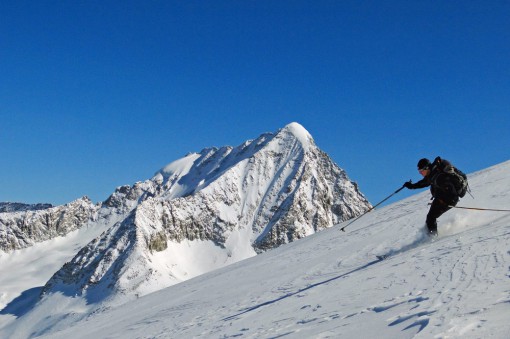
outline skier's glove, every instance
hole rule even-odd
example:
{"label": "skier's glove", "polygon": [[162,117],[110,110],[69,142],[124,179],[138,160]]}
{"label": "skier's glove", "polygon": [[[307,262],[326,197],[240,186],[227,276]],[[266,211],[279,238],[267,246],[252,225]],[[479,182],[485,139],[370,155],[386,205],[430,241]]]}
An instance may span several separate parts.
{"label": "skier's glove", "polygon": [[408,182],[405,182],[403,186],[409,189],[413,189],[414,187],[411,181],[406,181]]}

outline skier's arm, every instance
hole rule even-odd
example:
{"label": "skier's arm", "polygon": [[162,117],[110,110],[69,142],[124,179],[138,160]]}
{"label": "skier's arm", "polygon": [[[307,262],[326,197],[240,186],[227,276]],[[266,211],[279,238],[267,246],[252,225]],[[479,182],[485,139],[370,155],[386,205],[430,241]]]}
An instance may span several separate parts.
{"label": "skier's arm", "polygon": [[407,188],[410,189],[415,189],[424,188],[430,186],[430,183],[428,179],[427,178],[423,178],[423,179],[415,183],[407,182],[403,185]]}

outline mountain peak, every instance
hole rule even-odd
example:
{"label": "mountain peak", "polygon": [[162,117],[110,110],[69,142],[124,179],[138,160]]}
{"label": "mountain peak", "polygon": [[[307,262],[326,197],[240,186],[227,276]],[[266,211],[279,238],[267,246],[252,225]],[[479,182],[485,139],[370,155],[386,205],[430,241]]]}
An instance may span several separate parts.
{"label": "mountain peak", "polygon": [[302,144],[304,149],[308,150],[310,145],[314,144],[313,138],[309,132],[300,124],[296,122],[291,122],[293,123],[290,123],[280,130],[280,132],[288,133],[292,135]]}
{"label": "mountain peak", "polygon": [[174,161],[163,168],[150,180],[119,188],[103,206],[98,215],[113,215],[117,222],[98,238],[85,247],[46,284],[44,294],[67,291],[95,301],[108,299],[112,303],[153,292],[159,289],[307,236],[362,213],[371,207],[355,183],[351,182],[344,171],[316,146],[309,132],[298,123],[290,123],[276,133],[267,133],[236,147],[207,148]]}

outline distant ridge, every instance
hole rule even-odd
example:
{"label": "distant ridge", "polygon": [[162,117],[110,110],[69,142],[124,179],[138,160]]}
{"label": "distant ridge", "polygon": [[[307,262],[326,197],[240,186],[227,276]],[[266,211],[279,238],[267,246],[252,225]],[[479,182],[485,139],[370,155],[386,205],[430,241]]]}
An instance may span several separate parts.
{"label": "distant ridge", "polygon": [[53,207],[53,205],[44,203],[32,204],[28,204],[12,202],[0,202],[0,213],[16,212],[27,211],[40,210],[49,208]]}

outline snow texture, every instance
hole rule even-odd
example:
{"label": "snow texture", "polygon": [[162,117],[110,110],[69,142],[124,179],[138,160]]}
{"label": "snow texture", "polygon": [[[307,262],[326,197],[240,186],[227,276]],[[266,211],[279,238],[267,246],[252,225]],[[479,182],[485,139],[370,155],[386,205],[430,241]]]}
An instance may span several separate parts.
{"label": "snow texture", "polygon": [[[510,311],[510,213],[452,209],[439,219],[439,237],[430,241],[424,234],[424,219],[428,209],[429,193],[423,192],[369,213],[351,225],[347,232],[339,231],[345,222],[305,238],[125,303],[120,306],[90,302],[79,296],[51,293],[38,301],[32,290],[39,287],[36,282],[1,311],[0,336],[8,338],[185,338],[193,337],[216,338],[242,337],[271,338],[281,337],[350,338],[356,337],[399,338],[510,338],[510,325],[507,318]],[[458,206],[466,206],[508,209],[510,205],[510,161],[470,175],[469,180],[475,198],[465,197]],[[33,258],[26,249],[0,258],[3,270],[7,261],[17,257],[22,265],[29,265]],[[202,246],[199,241],[183,241],[180,246]],[[13,269],[11,274],[14,281],[22,281],[24,277]],[[381,262],[375,256],[387,253],[393,254]],[[54,244],[40,243],[42,249],[52,248]],[[202,250],[214,256],[214,250],[204,246]],[[183,248],[175,247],[171,250],[188,254]],[[52,259],[40,259],[50,265]]]}

